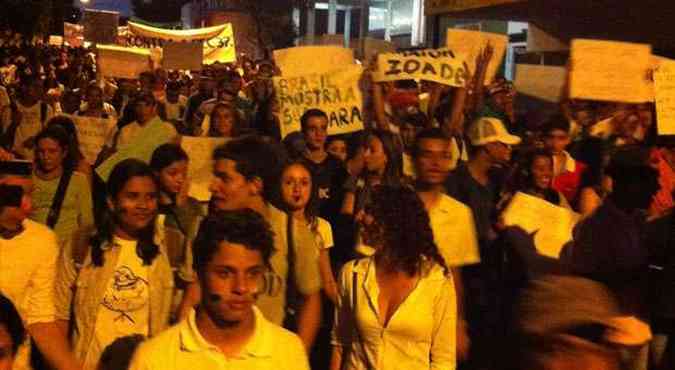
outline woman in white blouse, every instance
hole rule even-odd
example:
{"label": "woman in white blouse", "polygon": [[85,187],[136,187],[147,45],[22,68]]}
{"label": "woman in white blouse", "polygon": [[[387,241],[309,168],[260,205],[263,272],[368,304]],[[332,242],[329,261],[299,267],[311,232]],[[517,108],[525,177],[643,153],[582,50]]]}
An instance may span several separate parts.
{"label": "woman in white blouse", "polygon": [[364,242],[376,249],[374,256],[347,263],[341,273],[332,342],[333,346],[331,370],[378,370],[455,369],[456,296],[452,279],[434,241],[427,214],[422,203],[413,190],[401,187],[381,186],[373,191],[373,201],[357,217],[363,228]]}

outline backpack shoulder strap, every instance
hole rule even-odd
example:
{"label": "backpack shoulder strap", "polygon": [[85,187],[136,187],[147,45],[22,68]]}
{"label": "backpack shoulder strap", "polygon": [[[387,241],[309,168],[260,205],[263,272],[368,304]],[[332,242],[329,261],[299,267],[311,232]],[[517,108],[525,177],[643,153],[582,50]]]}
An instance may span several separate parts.
{"label": "backpack shoulder strap", "polygon": [[60,215],[63,203],[65,198],[66,192],[74,171],[70,170],[66,170],[62,175],[59,181],[57,189],[53,198],[46,222],[47,226],[53,229],[57,223]]}

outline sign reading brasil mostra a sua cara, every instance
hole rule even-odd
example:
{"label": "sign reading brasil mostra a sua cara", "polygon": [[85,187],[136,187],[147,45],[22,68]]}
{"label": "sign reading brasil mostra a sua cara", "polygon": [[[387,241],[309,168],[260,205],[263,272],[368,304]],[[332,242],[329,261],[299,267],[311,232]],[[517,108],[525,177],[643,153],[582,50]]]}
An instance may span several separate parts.
{"label": "sign reading brasil mostra a sua cara", "polygon": [[413,79],[430,81],[451,86],[460,87],[464,87],[469,76],[468,67],[463,57],[456,55],[453,51],[444,48],[442,49],[433,49],[406,51],[394,53],[386,53],[378,55],[378,61],[377,70],[373,74],[373,80],[377,82],[404,80]]}
{"label": "sign reading brasil mostra a sua cara", "polygon": [[356,65],[348,65],[330,72],[318,73],[289,77],[274,77],[274,86],[276,94],[276,102],[279,108],[278,116],[280,123],[282,137],[293,131],[300,130],[300,119],[306,110],[313,108],[321,109],[328,115],[329,125],[327,134],[331,135],[363,130],[363,117],[362,108],[363,100],[359,82],[363,72],[363,67]]}

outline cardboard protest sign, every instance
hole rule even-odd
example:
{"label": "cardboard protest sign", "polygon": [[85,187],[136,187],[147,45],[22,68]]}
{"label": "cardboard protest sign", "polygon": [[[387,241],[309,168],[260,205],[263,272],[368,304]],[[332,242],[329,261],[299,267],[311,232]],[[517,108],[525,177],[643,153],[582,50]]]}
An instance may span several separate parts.
{"label": "cardboard protest sign", "polygon": [[377,71],[373,72],[373,80],[377,82],[403,80],[416,79],[436,82],[442,84],[451,86],[464,87],[468,79],[467,66],[464,62],[464,58],[447,49],[428,49],[426,50],[405,51],[396,53],[387,53],[378,55],[378,66]]}
{"label": "cardboard protest sign", "polygon": [[273,82],[276,94],[276,101],[280,109],[278,116],[281,128],[281,134],[284,138],[288,133],[300,130],[300,118],[305,111],[311,108],[317,108],[325,111],[329,118],[328,134],[331,135],[363,130],[363,100],[359,82],[364,69],[356,64],[324,73],[315,73],[291,77],[274,77]]}
{"label": "cardboard protest sign", "polygon": [[571,45],[570,68],[570,98],[633,103],[641,103],[653,100],[653,87],[648,78],[649,71],[652,64],[651,45],[608,41],[574,39]]}
{"label": "cardboard protest sign", "polygon": [[560,102],[563,95],[563,91],[566,85],[567,77],[567,71],[565,67],[537,65],[519,64],[516,67],[516,74],[514,83],[517,91],[520,93],[541,99],[546,101],[555,103]]}
{"label": "cardboard protest sign", "polygon": [[232,63],[236,61],[236,54],[235,39],[232,25],[231,23],[227,23],[220,33],[215,37],[204,41],[203,60],[203,64],[210,65],[216,63]]}
{"label": "cardboard protest sign", "polygon": [[675,135],[675,60],[661,60],[658,68],[654,73],[655,97],[657,116],[657,130],[659,135]]}
{"label": "cardboard protest sign", "polygon": [[485,82],[486,86],[494,80],[497,73],[502,64],[508,43],[508,36],[500,34],[460,29],[447,29],[446,43],[447,47],[457,53],[465,55],[466,61],[473,76],[477,58],[489,43],[494,49],[493,55],[487,68]]}
{"label": "cardboard protest sign", "polygon": [[557,206],[542,199],[524,193],[518,192],[512,199],[502,215],[506,226],[518,226],[530,233],[536,233],[534,236],[534,242],[539,254],[553,258],[558,258],[564,245],[572,240],[572,232],[574,227],[581,217],[570,210]]}
{"label": "cardboard protest sign", "polygon": [[107,139],[113,134],[117,123],[115,119],[107,119],[95,117],[89,117],[73,115],[69,117],[74,121],[77,132],[80,150],[89,164],[94,164],[101,150],[105,144]]}
{"label": "cardboard protest sign", "polygon": [[133,79],[138,78],[140,73],[145,71],[150,70],[150,57],[151,53],[149,49],[131,48],[108,45],[97,45],[98,53],[98,64],[104,77],[125,78]]}
{"label": "cardboard protest sign", "polygon": [[304,46],[285,49],[274,50],[274,59],[282,74],[285,77],[306,75],[310,73],[323,73],[347,65],[354,64],[354,57],[353,50],[346,48],[335,46]]}
{"label": "cardboard protest sign", "polygon": [[213,179],[213,166],[212,155],[215,148],[225,143],[228,139],[224,138],[200,137],[183,136],[181,139],[181,146],[185,151],[190,159],[188,174],[190,181],[189,195],[200,201],[209,201],[211,194],[209,187]]}
{"label": "cardboard protest sign", "polygon": [[128,144],[118,149],[116,153],[109,158],[98,167],[96,169],[97,174],[106,182],[114,167],[120,162],[126,159],[135,158],[143,161],[149,163],[151,156],[155,149],[161,145],[169,142],[174,139],[175,132],[168,127],[166,123],[157,118],[145,126],[135,139]]}
{"label": "cardboard protest sign", "polygon": [[171,70],[200,70],[202,66],[203,56],[203,44],[200,42],[169,42],[163,46],[163,54],[162,65],[164,69]]}
{"label": "cardboard protest sign", "polygon": [[86,9],[84,16],[84,40],[94,43],[107,44],[112,44],[116,43],[119,19],[119,13],[117,12],[90,9]]}
{"label": "cardboard protest sign", "polygon": [[48,41],[49,45],[56,46],[62,46],[64,40],[63,36],[57,35],[50,35]]}

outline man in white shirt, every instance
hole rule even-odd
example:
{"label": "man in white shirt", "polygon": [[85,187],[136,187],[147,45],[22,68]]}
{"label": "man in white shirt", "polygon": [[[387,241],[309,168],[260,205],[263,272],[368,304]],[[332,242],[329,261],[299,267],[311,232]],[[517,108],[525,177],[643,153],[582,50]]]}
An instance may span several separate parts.
{"label": "man in white shirt", "polygon": [[265,274],[270,266],[274,243],[272,230],[263,217],[254,211],[248,209],[235,211],[217,211],[208,216],[202,223],[193,245],[194,263],[198,281],[203,293],[200,306],[191,312],[186,320],[147,342],[138,349],[130,367],[131,370],[211,369],[266,370],[309,370],[309,365],[301,340],[294,334],[268,321],[255,306],[257,296],[264,288]]}
{"label": "man in white shirt", "polygon": [[[108,141],[108,145],[116,149],[122,148],[124,146],[133,142],[147,125],[156,120],[161,120],[157,113],[158,105],[153,95],[149,93],[142,93],[135,101],[136,120],[120,128]],[[177,138],[178,134],[174,126],[167,122],[162,122],[165,127],[171,134],[170,136]]]}
{"label": "man in white shirt", "polygon": [[37,78],[26,78],[22,83],[20,96],[16,104],[16,110],[12,115],[13,117],[8,121],[3,122],[3,130],[9,133],[10,139],[12,142],[12,150],[23,158],[32,160],[34,147],[34,138],[46,125],[47,121],[54,115],[54,111],[50,105],[43,101],[44,88],[42,79]]}
{"label": "man in white shirt", "polygon": [[[0,162],[0,293],[9,299],[16,307],[28,333],[49,363],[58,370],[79,369],[79,365],[69,349],[66,327],[57,322],[56,314],[54,281],[56,277],[56,263],[59,252],[56,235],[47,227],[26,218],[31,211],[30,191],[32,187],[31,174],[32,170],[28,162]],[[19,350],[12,369],[30,369],[28,345],[24,344]]]}
{"label": "man in white shirt", "polygon": [[459,268],[463,266],[480,263],[480,256],[472,212],[470,208],[444,193],[444,185],[451,167],[453,157],[452,142],[439,128],[431,128],[418,132],[412,151],[412,155],[417,176],[416,181],[416,190],[418,195],[423,202],[429,215],[431,227],[437,246],[447,265],[452,271],[458,303],[457,354],[460,359],[466,356],[468,352],[468,341],[466,323],[463,316],[463,286]]}

